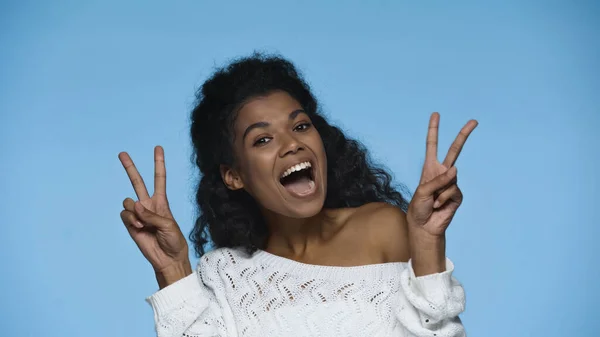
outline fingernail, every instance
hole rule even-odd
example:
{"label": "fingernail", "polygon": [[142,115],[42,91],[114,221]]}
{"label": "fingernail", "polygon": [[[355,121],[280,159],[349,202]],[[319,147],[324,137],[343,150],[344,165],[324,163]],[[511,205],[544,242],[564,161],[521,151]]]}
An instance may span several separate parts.
{"label": "fingernail", "polygon": [[439,208],[440,204],[440,202],[439,201],[435,201],[433,207],[435,208]]}
{"label": "fingernail", "polygon": [[144,227],[142,223],[139,221],[135,221],[134,223],[135,227],[138,227],[136,228],[140,229]]}

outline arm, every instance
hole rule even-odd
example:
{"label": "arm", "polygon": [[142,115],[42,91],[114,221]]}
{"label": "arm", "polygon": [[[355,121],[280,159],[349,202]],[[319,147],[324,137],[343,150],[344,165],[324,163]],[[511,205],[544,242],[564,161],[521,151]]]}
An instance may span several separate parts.
{"label": "arm", "polygon": [[[231,313],[226,311],[227,303],[222,297],[219,302],[213,286],[219,283],[219,277],[209,277],[217,270],[204,267],[200,264],[197,273],[192,273],[188,255],[188,245],[170,209],[166,194],[166,172],[163,148],[158,146],[154,149],[155,173],[155,183],[154,194],[150,196],[142,178],[129,155],[125,152],[119,153],[119,158],[129,177],[139,201],[135,202],[130,198],[124,199],[121,217],[130,235],[144,256],[150,263],[155,271],[156,278],[161,290],[147,299],[154,310],[156,329],[159,337],[201,336],[235,336],[235,331],[229,331],[234,327]],[[224,313],[229,314],[225,320]],[[225,322],[230,322],[227,327]]]}
{"label": "arm", "polygon": [[402,325],[415,336],[460,337],[467,336],[459,316],[465,309],[465,295],[463,287],[452,275],[454,266],[450,260],[446,258],[446,271],[416,278],[411,262],[401,276],[401,287],[407,301],[406,305],[401,305],[396,312],[398,318]]}
{"label": "arm", "polygon": [[457,171],[454,165],[468,137],[477,125],[477,121],[469,121],[460,131],[442,163],[437,160],[439,114],[435,113],[431,115],[427,137],[425,161],[420,182],[409,205],[406,220],[411,258],[409,265],[401,277],[401,283],[404,294],[410,305],[399,307],[398,318],[410,332],[417,336],[436,336],[454,337],[465,336],[465,332],[458,315],[464,311],[465,305],[464,289],[458,281],[451,276],[455,266],[446,257],[446,246],[445,233],[464,197],[457,184]]}
{"label": "arm", "polygon": [[[400,274],[401,293],[399,304],[396,308],[396,316],[403,327],[415,336],[459,337],[465,334],[464,329],[458,316],[465,310],[465,297],[463,287],[452,275],[454,266],[450,260],[445,257],[445,241],[433,240],[414,231],[411,233],[406,214],[398,208],[388,204],[380,204],[375,206],[370,216],[370,228],[378,229],[372,235],[373,239],[371,244],[374,249],[383,249],[383,254],[387,262],[408,262],[408,267]],[[441,264],[439,261],[441,255]]]}
{"label": "arm", "polygon": [[415,229],[409,231],[410,252],[411,256],[408,267],[401,275],[401,283],[404,294],[412,307],[416,309],[416,314],[410,310],[399,310],[398,315],[399,320],[404,323],[407,329],[417,336],[431,336],[432,331],[438,337],[457,337],[466,335],[464,329],[458,316],[465,310],[465,296],[463,287],[452,275],[454,268],[453,264],[445,255],[445,235],[435,236],[428,236]]}

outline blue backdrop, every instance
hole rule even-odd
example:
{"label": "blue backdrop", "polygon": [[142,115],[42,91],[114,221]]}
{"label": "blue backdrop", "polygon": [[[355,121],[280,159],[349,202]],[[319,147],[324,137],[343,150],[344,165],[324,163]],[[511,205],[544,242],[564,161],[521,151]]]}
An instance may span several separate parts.
{"label": "blue backdrop", "polygon": [[255,49],[278,52],[294,61],[303,71],[331,119],[368,146],[374,157],[387,165],[400,182],[415,190],[424,156],[429,112],[441,112],[440,156],[467,119],[476,118],[480,122],[457,164],[465,201],[448,232],[448,255],[456,262],[456,276],[464,283],[469,301],[463,319],[470,336],[592,336],[600,300],[599,280],[597,204],[600,106],[600,5],[593,1],[343,1],[178,1],[100,1],[43,2],[39,1],[2,2],[0,6],[0,184],[1,229],[0,324],[3,336],[153,336],[152,310],[143,300],[157,289],[153,273],[118,218],[123,198],[135,195],[117,158],[118,151],[129,151],[148,183],[153,179],[153,145],[162,144],[166,152],[169,196],[175,216],[187,235],[195,218],[193,196],[196,178],[190,158],[188,118],[196,89],[217,66]]}

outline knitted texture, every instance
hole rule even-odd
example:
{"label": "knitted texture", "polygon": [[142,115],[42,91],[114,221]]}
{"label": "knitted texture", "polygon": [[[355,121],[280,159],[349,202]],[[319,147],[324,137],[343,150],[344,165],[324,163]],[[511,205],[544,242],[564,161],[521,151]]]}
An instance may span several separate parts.
{"label": "knitted texture", "polygon": [[445,272],[416,278],[410,263],[389,263],[350,267],[319,266],[300,263],[259,250],[251,256],[237,249],[221,248],[205,254],[199,261],[197,272],[159,291],[147,299],[154,311],[156,329],[159,337],[238,336],[329,336],[347,337],[356,336],[403,336],[452,337],[465,336],[465,331],[458,316],[465,308],[465,295],[461,285],[452,275],[454,267],[448,258]]}

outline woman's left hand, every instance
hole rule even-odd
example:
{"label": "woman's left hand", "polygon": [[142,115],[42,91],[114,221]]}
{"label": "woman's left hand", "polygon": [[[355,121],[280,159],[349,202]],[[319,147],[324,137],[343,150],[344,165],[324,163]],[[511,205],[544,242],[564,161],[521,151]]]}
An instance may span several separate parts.
{"label": "woman's left hand", "polygon": [[407,218],[410,228],[429,236],[436,237],[443,236],[463,198],[462,194],[457,184],[455,163],[468,137],[478,124],[475,120],[469,121],[461,130],[451,146],[442,164],[437,160],[438,130],[440,117],[438,113],[432,113],[430,120],[426,143],[426,156],[419,185],[408,207]]}

